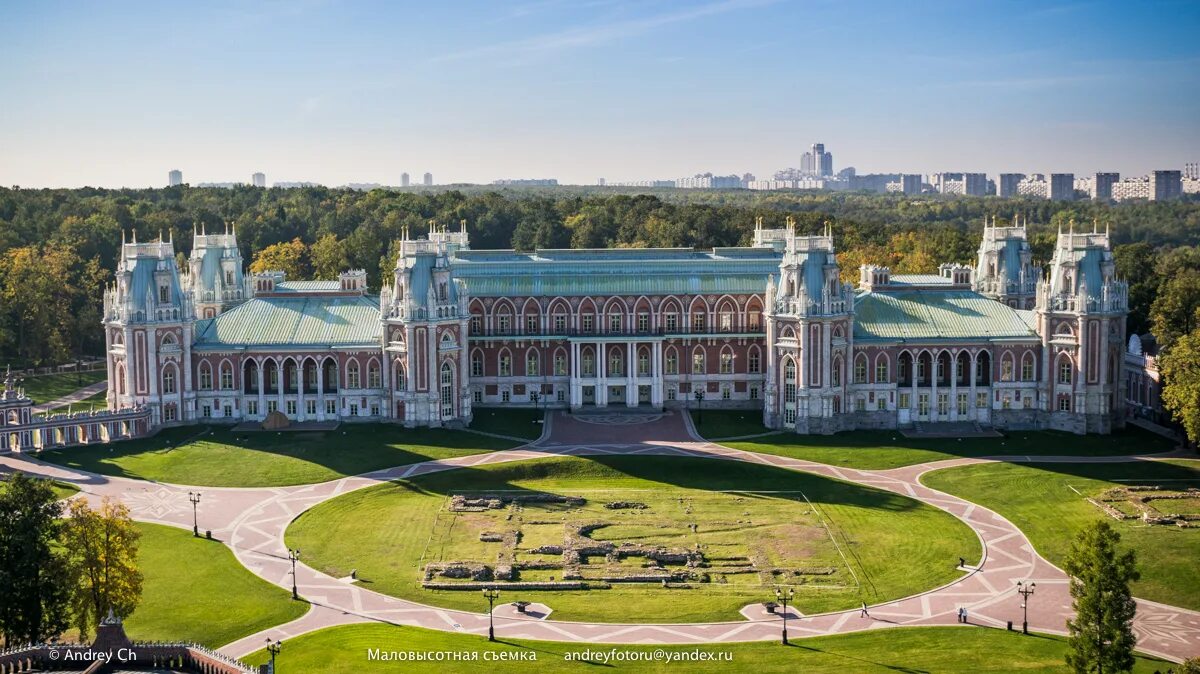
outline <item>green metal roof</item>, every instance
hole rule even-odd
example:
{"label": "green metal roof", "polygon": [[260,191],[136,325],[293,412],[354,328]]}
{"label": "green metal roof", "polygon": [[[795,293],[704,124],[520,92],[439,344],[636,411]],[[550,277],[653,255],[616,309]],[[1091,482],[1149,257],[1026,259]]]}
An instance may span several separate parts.
{"label": "green metal roof", "polygon": [[859,295],[855,303],[854,341],[905,341],[938,340],[984,341],[1002,339],[1036,339],[1037,335],[1023,314],[1001,303],[969,290],[924,290],[866,292]]}
{"label": "green metal roof", "polygon": [[458,251],[452,261],[454,277],[465,281],[471,296],[554,296],[727,293],[744,294],[765,292],[767,277],[778,271],[780,255],[769,248],[739,249],[718,248],[711,251],[682,249],[541,250],[529,253],[510,251]]}
{"label": "green metal roof", "polygon": [[317,292],[332,292],[341,290],[340,281],[335,280],[333,281],[287,281],[275,284],[275,292],[281,293],[290,292],[300,293]]}
{"label": "green metal roof", "polygon": [[304,297],[269,297],[252,299],[218,317],[195,322],[196,349],[244,348],[257,346],[334,347],[379,345],[382,334],[378,298],[367,296],[327,296],[316,295]]}

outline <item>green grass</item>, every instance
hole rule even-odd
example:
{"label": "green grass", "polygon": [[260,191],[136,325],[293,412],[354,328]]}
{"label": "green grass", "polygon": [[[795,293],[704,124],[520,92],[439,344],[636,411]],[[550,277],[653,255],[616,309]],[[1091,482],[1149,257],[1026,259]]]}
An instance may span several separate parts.
{"label": "green grass", "polygon": [[[79,488],[73,484],[51,480],[50,485],[52,490],[59,500],[69,498],[79,492]],[[0,493],[5,489],[6,476],[0,473]]]}
{"label": "green grass", "polygon": [[748,451],[780,455],[832,465],[861,469],[879,470],[960,457],[1045,455],[1078,456],[1127,455],[1167,452],[1175,448],[1172,441],[1137,428],[1130,428],[1108,435],[1080,435],[1050,431],[1013,431],[1000,438],[945,438],[907,439],[897,431],[854,431],[825,436],[786,433],[748,440],[723,442],[727,446]]}
{"label": "green grass", "polygon": [[763,413],[761,409],[734,410],[706,410],[699,413],[693,408],[690,413],[693,424],[700,435],[706,439],[715,440],[726,438],[768,433],[773,432],[763,425]]}
{"label": "green grass", "polygon": [[[443,511],[447,495],[500,489],[588,496],[584,490],[642,490],[650,497],[662,499],[713,497],[712,490],[746,490],[746,499],[779,498],[761,492],[801,490],[821,510],[862,586],[858,586],[841,570],[842,588],[815,584],[797,585],[797,607],[809,614],[902,597],[949,582],[960,575],[951,560],[979,558],[980,544],[972,531],[952,516],[906,497],[822,477],[760,465],[711,459],[643,456],[564,457],[452,470],[356,491],[321,504],[299,516],[285,533],[289,547],[304,549],[307,563],[337,578],[356,568],[366,588],[428,604],[477,611],[481,600],[474,591],[427,591],[420,586],[423,561],[465,559],[481,550],[477,537],[440,534],[456,517]],[[740,619],[739,608],[773,594],[755,575],[753,582],[693,583],[691,589],[666,589],[657,584],[617,584],[611,589],[580,591],[506,591],[507,599],[536,599],[553,607],[555,619],[623,622],[629,620],[680,622]],[[803,500],[785,502],[770,524],[800,524],[809,507]],[[812,547],[815,557],[825,554],[825,543],[798,538],[777,545]],[[620,541],[647,534],[628,527],[610,534]],[[717,529],[715,522],[702,519],[699,504],[692,518],[705,531]],[[749,529],[749,525],[731,525],[728,530]],[[651,508],[646,517],[666,515]],[[691,523],[682,518],[676,526],[685,528]],[[785,513],[794,507],[795,523]]]}
{"label": "green grass", "polygon": [[329,432],[233,432],[229,427],[201,426],[167,429],[153,437],[105,445],[67,448],[43,452],[39,458],[65,466],[109,475],[201,486],[242,487],[280,486],[315,483],[389,467],[508,448],[519,443],[466,432],[443,429],[408,429],[394,425],[346,425]]}
{"label": "green grass", "polygon": [[[922,480],[927,486],[959,496],[990,508],[1009,519],[1030,538],[1038,552],[1061,567],[1074,536],[1089,523],[1108,516],[1084,500],[1084,496],[1094,496],[1110,487],[1128,483],[1113,480],[1162,481],[1163,486],[1200,486],[1200,460],[1172,460],[1109,464],[984,464],[939,470],[925,475]],[[1146,526],[1137,521],[1116,521],[1107,519],[1117,527],[1124,544],[1136,550],[1142,579],[1132,585],[1135,596],[1192,609],[1200,609],[1200,577],[1196,573],[1196,561],[1200,554],[1200,529],[1182,530],[1172,526]]]}
{"label": "green grass", "polygon": [[472,430],[498,434],[521,438],[531,441],[538,439],[542,432],[543,426],[540,422],[546,414],[543,410],[517,408],[509,409],[501,408],[481,407],[475,406],[473,410],[473,419],[470,425]]}
{"label": "green grass", "polygon": [[138,566],[144,576],[142,601],[124,624],[130,639],[141,640],[193,641],[215,648],[268,627],[290,621],[304,614],[308,609],[308,603],[291,600],[289,592],[255,576],[238,562],[231,551],[219,542],[193,537],[190,531],[162,525],[136,523],[141,533]]}
{"label": "green grass", "polygon": [[105,369],[77,373],[72,372],[26,377],[20,386],[24,388],[26,395],[32,399],[35,404],[45,403],[68,395],[86,386],[105,380],[108,374]]}
{"label": "green grass", "polygon": [[[502,639],[494,644],[481,637],[403,626],[368,624],[326,628],[285,641],[276,662],[279,671],[336,674],[366,672],[483,672],[497,674],[615,671],[620,672],[691,672],[721,674],[732,671],[759,672],[802,672],[806,674],[885,673],[1053,673],[1069,671],[1064,664],[1067,643],[1059,637],[1021,634],[980,627],[935,627],[890,629],[795,640],[786,648],[775,641],[695,646],[661,646],[588,644]],[[662,662],[647,661],[602,663],[598,656],[583,662],[566,661],[567,654],[600,653],[606,655],[612,650],[649,655],[656,651],[674,654],[698,652],[728,654],[732,661]],[[419,662],[386,662],[368,660],[371,649],[387,651],[444,652],[474,654],[477,661]],[[1139,657],[1133,670],[1137,674],[1163,671],[1171,665],[1159,659]],[[511,657],[524,653],[536,657],[536,662],[487,659],[485,653]],[[270,659],[263,650],[244,659],[251,665],[264,664]]]}

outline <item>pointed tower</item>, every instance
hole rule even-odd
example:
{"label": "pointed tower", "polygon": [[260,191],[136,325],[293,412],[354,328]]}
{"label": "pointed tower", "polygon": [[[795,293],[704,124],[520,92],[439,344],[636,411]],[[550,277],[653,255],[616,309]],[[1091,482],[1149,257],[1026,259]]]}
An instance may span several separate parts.
{"label": "pointed tower", "polygon": [[137,243],[135,231],[132,243],[122,242],[116,273],[116,282],[104,292],[104,320],[108,369],[108,403],[110,410],[144,405],[151,408],[151,426],[185,423],[194,417],[194,400],[191,383],[191,346],[193,339],[194,311],[190,295],[185,290],[176,262],[172,243],[164,241]]}
{"label": "pointed tower", "polygon": [[208,234],[203,229],[193,234],[193,245],[188,265],[188,271],[183,280],[184,285],[191,297],[197,319],[212,318],[244,301],[250,296],[244,276],[242,259],[236,240],[236,231],[227,226],[224,233]]}
{"label": "pointed tower", "polygon": [[1032,263],[1032,251],[1027,239],[1025,223],[1018,225],[1016,216],[1012,226],[997,227],[993,216],[990,226],[985,217],[983,236],[978,252],[974,283],[975,291],[1017,309],[1032,309],[1035,303],[1037,284],[1041,274]]}
{"label": "pointed tower", "polygon": [[1069,233],[1059,232],[1048,276],[1037,284],[1037,327],[1043,343],[1042,379],[1046,387],[1043,393],[1042,409],[1048,412],[1050,427],[1080,433],[1107,433],[1123,424],[1121,405],[1124,399],[1123,354],[1127,306],[1127,283],[1115,279],[1115,266],[1107,231],[1076,234],[1073,223]]}
{"label": "pointed tower", "polygon": [[380,299],[389,388],[392,399],[389,415],[409,426],[438,426],[469,423],[472,417],[467,349],[467,333],[469,324],[468,297],[465,283],[453,277],[450,260],[455,251],[469,248],[464,220],[458,233],[439,228],[432,222],[428,239],[411,239],[406,229],[403,235],[391,285],[383,288]]}
{"label": "pointed tower", "polygon": [[789,218],[785,235],[763,235],[770,239],[784,238],[784,248],[778,276],[770,278],[766,314],[768,367],[766,375],[767,391],[764,409],[764,424],[769,427],[793,430],[798,433],[831,433],[841,429],[840,414],[844,412],[846,379],[845,367],[852,349],[854,294],[852,286],[841,282],[830,226],[820,236],[795,236],[793,219]]}

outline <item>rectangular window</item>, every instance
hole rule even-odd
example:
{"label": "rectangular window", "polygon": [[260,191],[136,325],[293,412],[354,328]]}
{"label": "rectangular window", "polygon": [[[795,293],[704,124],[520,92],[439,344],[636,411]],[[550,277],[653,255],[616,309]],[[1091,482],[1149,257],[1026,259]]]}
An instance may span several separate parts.
{"label": "rectangular window", "polygon": [[759,388],[755,386],[751,386],[753,387],[749,387],[749,400],[759,400]]}
{"label": "rectangular window", "polygon": [[1032,381],[1034,378],[1033,372],[1034,368],[1032,359],[1026,359],[1022,361],[1021,378],[1024,381]]}
{"label": "rectangular window", "polygon": [[223,415],[224,417],[229,418],[233,416],[232,407],[228,405],[224,406]]}
{"label": "rectangular window", "polygon": [[705,374],[705,367],[704,356],[702,352],[697,352],[693,354],[693,359],[692,374]]}
{"label": "rectangular window", "polygon": [[1032,396],[1026,395],[1023,400],[1023,409],[1031,409],[1032,407],[1033,400]]}
{"label": "rectangular window", "polygon": [[638,332],[644,333],[649,331],[649,317],[648,313],[639,313],[637,318]]}
{"label": "rectangular window", "polygon": [[748,364],[747,372],[753,374],[760,373],[760,358],[758,350],[753,350],[749,352],[747,364]]}
{"label": "rectangular window", "polygon": [[557,402],[565,402],[565,390],[561,387],[556,390],[556,398]]}
{"label": "rectangular window", "polygon": [[538,317],[535,315],[527,315],[525,329],[526,334],[538,334]]}
{"label": "rectangular window", "polygon": [[956,400],[957,408],[957,413],[960,415],[966,415],[968,410],[968,403],[969,405],[968,395],[964,393],[959,393]]}
{"label": "rectangular window", "polygon": [[749,315],[749,330],[755,332],[759,331],[761,326],[761,314],[757,311],[752,311]]}
{"label": "rectangular window", "polygon": [[884,411],[887,409],[886,400],[882,395],[876,400],[877,406],[877,411]]}
{"label": "rectangular window", "polygon": [[201,411],[203,418],[210,418],[212,415],[211,410],[211,406],[207,405],[202,405]]}
{"label": "rectangular window", "polygon": [[480,334],[482,330],[482,324],[481,317],[477,315],[472,315],[470,322],[470,332],[474,334]]}
{"label": "rectangular window", "polygon": [[212,379],[211,370],[205,367],[200,370],[199,377],[199,386],[200,390],[210,390],[212,386]]}
{"label": "rectangular window", "polygon": [[297,408],[296,401],[288,400],[290,401],[286,401],[286,412],[287,416],[292,417],[296,416]]}
{"label": "rectangular window", "polygon": [[677,387],[667,387],[667,399],[670,401],[675,401],[677,398]]}
{"label": "rectangular window", "polygon": [[720,354],[720,374],[733,374],[733,354],[727,351]]}
{"label": "rectangular window", "polygon": [[176,407],[173,405],[168,405],[163,409],[164,420],[169,422],[176,420]]}
{"label": "rectangular window", "polygon": [[317,401],[313,400],[306,400],[306,415],[315,416],[317,411]]}
{"label": "rectangular window", "polygon": [[500,357],[498,363],[498,376],[506,377],[511,375],[511,357],[506,354],[501,356]]}
{"label": "rectangular window", "polygon": [[258,414],[258,408],[257,401],[252,400],[247,402],[247,414],[252,416]]}
{"label": "rectangular window", "polygon": [[947,415],[949,410],[948,394],[944,393],[938,393],[938,411],[939,415]]}
{"label": "rectangular window", "polygon": [[650,372],[649,355],[645,351],[638,354],[638,376],[642,377],[649,376]]}
{"label": "rectangular window", "polygon": [[703,313],[693,314],[692,321],[692,330],[695,332],[703,332],[705,329],[705,317]]}
{"label": "rectangular window", "polygon": [[565,316],[560,314],[554,316],[554,328],[556,333],[561,333],[565,332]]}
{"label": "rectangular window", "polygon": [[794,426],[797,418],[797,413],[796,409],[792,408],[786,408],[784,414],[784,419],[785,425]]}
{"label": "rectangular window", "polygon": [[723,386],[721,392],[723,400],[727,400],[731,399],[731,388],[727,386]]}
{"label": "rectangular window", "polygon": [[483,391],[478,389],[473,391],[473,402],[478,403],[483,403]]}
{"label": "rectangular window", "polygon": [[591,333],[593,329],[594,316],[590,314],[586,314],[582,316],[582,331],[586,333]]}
{"label": "rectangular window", "polygon": [[220,376],[220,386],[222,390],[233,390],[233,373],[231,369],[222,369]]}
{"label": "rectangular window", "polygon": [[1011,360],[1006,358],[1002,360],[1001,375],[1001,381],[1008,382],[1013,380],[1013,364]]}
{"label": "rectangular window", "polygon": [[355,417],[359,415],[359,407],[357,403],[351,403],[349,406],[349,416]]}
{"label": "rectangular window", "polygon": [[923,393],[918,395],[918,413],[921,415],[927,415],[929,412],[929,395]]}
{"label": "rectangular window", "polygon": [[731,312],[722,312],[720,315],[720,330],[723,332],[731,332],[733,329],[733,316]]}
{"label": "rectangular window", "polygon": [[267,413],[269,414],[274,412],[278,409],[277,405],[277,401],[273,400],[267,400]]}
{"label": "rectangular window", "polygon": [[866,399],[860,396],[855,399],[855,408],[857,412],[866,412]]}
{"label": "rectangular window", "polygon": [[613,333],[619,333],[622,329],[622,317],[618,314],[610,314],[609,319],[609,331]]}
{"label": "rectangular window", "polygon": [[678,316],[675,314],[666,314],[666,323],[665,327],[666,331],[671,332],[675,332],[678,328]]}
{"label": "rectangular window", "polygon": [[371,416],[375,417],[379,417],[379,408],[377,404],[372,404],[370,407],[370,412]]}
{"label": "rectangular window", "polygon": [[1011,408],[1011,398],[1009,395],[1005,395],[1002,399],[1002,408],[1007,410]]}
{"label": "rectangular window", "polygon": [[511,397],[510,390],[506,389],[501,392],[501,401],[505,403],[510,402]]}
{"label": "rectangular window", "polygon": [[510,321],[511,321],[511,317],[507,315],[502,315],[498,317],[498,332],[501,334],[508,334],[511,326]]}
{"label": "rectangular window", "polygon": [[326,414],[331,416],[336,415],[337,411],[337,406],[336,400],[326,400]]}
{"label": "rectangular window", "polygon": [[1059,411],[1070,412],[1070,397],[1066,395],[1060,395],[1058,399],[1058,404],[1057,406]]}
{"label": "rectangular window", "polygon": [[678,365],[677,358],[674,351],[672,351],[666,356],[665,363],[665,373],[669,375],[674,375],[678,374]]}
{"label": "rectangular window", "polygon": [[910,404],[911,402],[909,393],[900,393],[899,398],[899,409],[910,409]]}
{"label": "rectangular window", "polygon": [[556,376],[565,376],[567,373],[566,356],[560,353],[555,355],[554,364],[554,371]]}
{"label": "rectangular window", "polygon": [[988,408],[988,394],[985,392],[978,392],[976,398],[976,408]]}

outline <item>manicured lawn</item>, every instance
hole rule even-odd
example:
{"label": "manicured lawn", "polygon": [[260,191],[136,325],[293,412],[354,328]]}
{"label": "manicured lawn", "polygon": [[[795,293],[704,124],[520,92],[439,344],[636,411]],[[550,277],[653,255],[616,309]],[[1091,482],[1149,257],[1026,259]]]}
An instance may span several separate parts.
{"label": "manicured lawn", "polygon": [[25,378],[21,384],[27,396],[31,398],[35,404],[45,403],[70,394],[83,387],[105,380],[107,375],[106,369],[77,373],[63,373],[30,377]]}
{"label": "manicured lawn", "polygon": [[142,599],[134,613],[125,620],[125,629],[130,639],[143,640],[193,641],[215,648],[268,627],[290,621],[304,614],[308,609],[308,603],[291,600],[290,593],[255,576],[238,562],[231,551],[221,543],[193,537],[190,531],[155,524],[137,523],[141,534],[138,565],[144,577]]}
{"label": "manicured lawn", "polygon": [[[689,581],[686,587],[663,588],[660,583],[614,583],[611,589],[504,591],[507,598],[543,601],[555,609],[554,619],[572,620],[685,622],[740,619],[739,608],[771,597],[774,582],[796,585],[798,608],[810,614],[906,596],[949,582],[960,575],[949,560],[978,558],[981,549],[974,532],[948,514],[905,497],[827,478],[760,465],[711,459],[644,456],[609,456],[590,458],[561,457],[454,470],[359,490],[324,503],[299,516],[285,534],[288,546],[303,549],[307,563],[337,578],[354,569],[372,590],[430,604],[478,612],[481,600],[476,591],[425,590],[420,572],[428,561],[472,561],[494,564],[502,544],[481,542],[471,519],[488,513],[449,512],[449,495],[508,492],[571,495],[608,503],[610,490],[623,490],[623,499],[648,502],[651,508],[608,515],[592,510],[580,521],[566,508],[522,506],[499,530],[521,528],[517,561],[561,562],[562,556],[531,551],[543,545],[562,545],[568,524],[602,522],[608,525],[591,536],[598,540],[627,541],[694,549],[698,542],[711,566],[698,568],[710,579]],[[754,568],[779,567],[794,570],[795,559],[812,558],[812,567],[838,566],[833,576],[823,579],[740,572],[729,567],[746,567],[745,556],[766,560]],[[520,572],[524,580],[562,580],[560,568]],[[809,526],[816,518],[802,496],[807,496],[830,527],[821,538]],[[735,512],[712,510],[712,498],[742,499]],[[621,561],[623,571],[643,569],[645,558],[628,557]],[[606,564],[603,554],[580,564]],[[832,534],[841,552],[827,540]]]}
{"label": "manicured lawn", "polygon": [[1109,435],[1079,435],[1049,431],[1014,431],[1001,438],[967,438],[907,439],[897,431],[854,431],[825,436],[787,433],[748,440],[723,442],[727,446],[748,451],[781,455],[833,465],[862,469],[884,469],[959,457],[1042,455],[1075,456],[1128,455],[1168,452],[1174,448],[1173,442],[1140,429],[1131,428]]}
{"label": "manicured lawn", "polygon": [[[1108,516],[1084,500],[1085,496],[1093,497],[1108,488],[1125,484],[1160,484],[1170,488],[1200,487],[1200,460],[1173,460],[1107,464],[984,464],[940,470],[926,474],[922,480],[927,486],[959,496],[993,509],[1010,520],[1030,538],[1038,552],[1060,567],[1074,537],[1088,523]],[[1183,530],[1173,526],[1146,526],[1138,520],[1115,521],[1109,518],[1122,536],[1122,542],[1136,550],[1142,579],[1133,585],[1135,596],[1194,609],[1200,609],[1200,577],[1196,572],[1200,549],[1200,529]]]}
{"label": "manicured lawn", "polygon": [[237,487],[276,486],[315,483],[399,465],[509,448],[519,443],[461,431],[441,429],[407,429],[394,425],[346,425],[329,432],[234,432],[227,426],[195,426],[165,430],[153,437],[90,447],[76,447],[45,451],[40,458],[60,465],[110,475],[191,485]]}
{"label": "manicured lawn", "polygon": [[[1058,637],[1021,634],[979,627],[938,627],[889,629],[843,635],[797,639],[789,647],[764,642],[695,646],[662,646],[583,644],[503,639],[492,644],[482,637],[400,626],[369,624],[328,628],[286,640],[276,662],[279,671],[336,674],[366,672],[487,672],[496,674],[538,672],[699,672],[703,673],[750,672],[801,672],[805,674],[886,673],[1053,673],[1070,671],[1064,665],[1066,642]],[[729,654],[731,661],[656,662],[651,659],[603,663],[597,655],[606,656],[613,650],[649,655],[656,651],[686,654],[696,652]],[[437,662],[388,662],[369,659],[371,650],[405,652],[442,652],[474,654],[477,660]],[[1164,670],[1170,665],[1158,659],[1139,657],[1133,671],[1138,674]],[[269,662],[264,650],[245,658],[252,665]],[[535,656],[537,662],[495,659],[523,653]],[[580,663],[566,660],[590,650],[594,654]],[[485,661],[485,653],[495,653]]]}
{"label": "manicured lawn", "polygon": [[510,409],[483,407],[473,407],[473,418],[470,428],[479,431],[504,435],[521,438],[531,441],[536,440],[540,437],[543,427],[542,421],[545,414],[544,410],[518,408]]}
{"label": "manicured lawn", "polygon": [[691,409],[691,419],[698,433],[703,437],[710,440],[768,433],[773,432],[763,425],[763,414],[761,409],[735,410],[706,410],[701,412]]}

